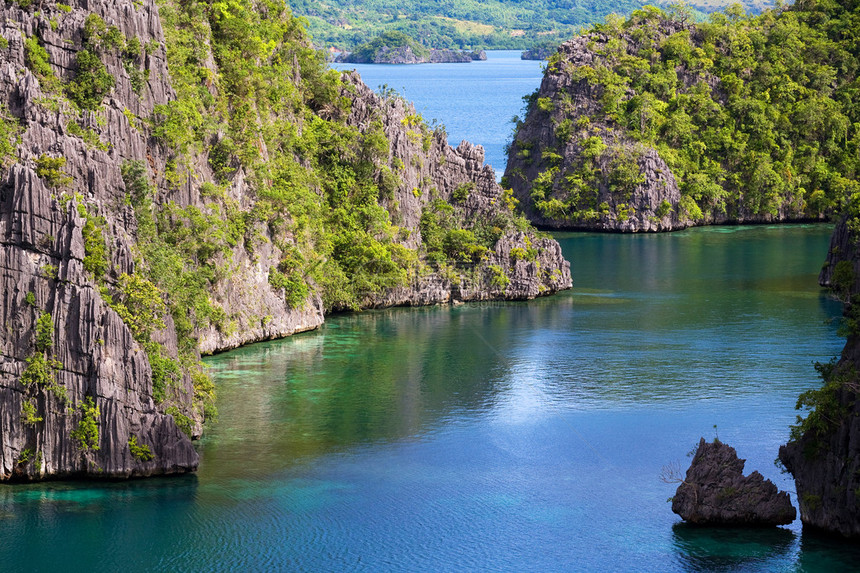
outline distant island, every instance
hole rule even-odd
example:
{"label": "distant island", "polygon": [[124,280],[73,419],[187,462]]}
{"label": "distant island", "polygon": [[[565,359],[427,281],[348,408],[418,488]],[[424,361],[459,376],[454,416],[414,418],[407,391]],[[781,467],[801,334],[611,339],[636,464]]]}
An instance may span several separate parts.
{"label": "distant island", "polygon": [[544,45],[542,46],[538,46],[523,51],[521,55],[521,60],[546,60],[558,50],[558,45]]}
{"label": "distant island", "polygon": [[486,53],[482,50],[473,51],[427,48],[402,32],[393,31],[383,33],[378,37],[357,47],[355,51],[342,53],[335,58],[336,62],[363,64],[409,64],[432,63],[465,63],[477,60],[486,60]]}

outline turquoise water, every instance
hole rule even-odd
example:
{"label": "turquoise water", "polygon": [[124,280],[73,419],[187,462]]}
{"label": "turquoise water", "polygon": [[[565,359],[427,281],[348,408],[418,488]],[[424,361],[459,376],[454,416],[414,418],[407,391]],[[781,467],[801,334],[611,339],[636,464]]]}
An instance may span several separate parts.
{"label": "turquoise water", "polygon": [[539,87],[542,77],[542,62],[520,60],[521,51],[488,51],[488,60],[455,64],[393,65],[351,64],[332,64],[337,69],[356,69],[366,84],[376,91],[384,85],[396,90],[407,99],[414,102],[417,110],[428,121],[437,120],[445,125],[450,144],[456,147],[463,139],[481,145],[485,148],[485,162],[494,168],[499,179],[503,173],[506,162],[504,146],[510,140],[513,127],[511,120],[516,115],[522,115],[523,102],[522,97],[529,94]]}
{"label": "turquoise water", "polygon": [[817,384],[811,363],[828,359],[842,347],[833,322],[840,308],[817,288],[816,275],[828,246],[829,226],[706,228],[659,236],[572,234],[559,236],[578,285],[574,291],[526,303],[500,303],[377,311],[331,317],[321,330],[208,358],[218,388],[220,417],[199,445],[203,461],[197,476],[105,484],[54,483],[29,486],[0,486],[0,560],[4,571],[263,571],[849,571],[860,558],[858,550],[801,532],[800,524],[768,531],[688,528],[681,524],[666,501],[675,488],[658,480],[663,465],[676,461],[686,469],[689,452],[701,436],[719,438],[735,446],[748,465],[793,492],[793,483],[772,464],[779,445],[786,439],[797,394]]}

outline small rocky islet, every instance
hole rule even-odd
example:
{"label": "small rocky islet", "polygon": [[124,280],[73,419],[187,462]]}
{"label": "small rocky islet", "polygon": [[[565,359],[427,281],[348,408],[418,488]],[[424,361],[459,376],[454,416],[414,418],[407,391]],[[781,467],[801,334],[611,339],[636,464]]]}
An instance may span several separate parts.
{"label": "small rocky islet", "polygon": [[788,493],[779,491],[775,485],[756,471],[747,476],[743,475],[745,460],[739,459],[734,448],[716,439],[710,443],[701,438],[689,467],[684,478],[676,478],[681,481],[672,500],[672,511],[689,523],[700,525],[723,526],[773,526],[789,524],[796,519],[796,511],[790,501]]}

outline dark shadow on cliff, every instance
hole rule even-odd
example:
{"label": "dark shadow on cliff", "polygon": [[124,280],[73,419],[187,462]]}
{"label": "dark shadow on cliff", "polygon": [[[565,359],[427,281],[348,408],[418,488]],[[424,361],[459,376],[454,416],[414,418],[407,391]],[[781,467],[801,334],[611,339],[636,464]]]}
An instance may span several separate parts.
{"label": "dark shadow on cliff", "polygon": [[777,560],[789,558],[796,541],[796,535],[790,530],[779,528],[738,528],[706,527],[696,526],[684,523],[678,523],[672,526],[672,540],[678,563],[687,571],[734,571]]}

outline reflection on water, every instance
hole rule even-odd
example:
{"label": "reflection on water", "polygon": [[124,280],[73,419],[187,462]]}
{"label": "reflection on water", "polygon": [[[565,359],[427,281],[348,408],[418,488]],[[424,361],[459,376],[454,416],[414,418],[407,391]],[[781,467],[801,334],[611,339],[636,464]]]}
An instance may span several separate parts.
{"label": "reflection on water", "polygon": [[777,564],[785,569],[796,550],[795,545],[796,537],[793,532],[780,528],[725,528],[701,527],[680,523],[672,526],[673,544],[679,561],[684,571],[699,572],[744,571],[769,571],[778,570]]}
{"label": "reflection on water", "polygon": [[[829,228],[820,226],[696,229],[660,236],[564,234],[559,239],[574,268],[576,290],[533,301],[377,311],[331,317],[320,330],[207,358],[218,388],[220,417],[199,445],[202,461],[198,477],[121,483],[0,486],[0,560],[8,570],[182,570],[423,571],[427,570],[608,571],[814,570],[819,564],[841,566],[858,557],[849,549],[800,535],[799,523],[777,532],[731,532],[681,527],[665,500],[674,492],[657,478],[668,462],[688,463],[685,453],[718,424],[721,439],[733,445],[747,464],[788,491],[794,485],[771,464],[794,419],[796,395],[816,384],[812,362],[830,358],[842,346],[831,321],[840,310],[816,285],[816,274],[827,247]],[[80,553],[88,556],[70,564],[65,556]]]}

